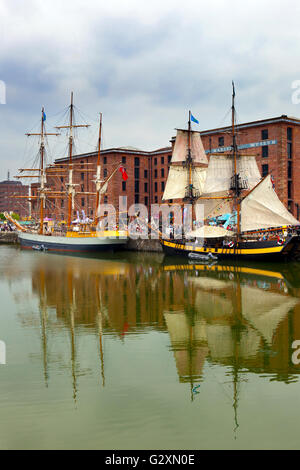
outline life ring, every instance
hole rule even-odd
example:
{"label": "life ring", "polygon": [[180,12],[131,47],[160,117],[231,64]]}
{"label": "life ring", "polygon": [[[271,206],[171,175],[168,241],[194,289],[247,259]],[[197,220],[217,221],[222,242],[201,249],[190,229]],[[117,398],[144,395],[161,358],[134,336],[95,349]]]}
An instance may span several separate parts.
{"label": "life ring", "polygon": [[228,243],[228,247],[231,248],[235,247],[234,246],[234,242],[232,241],[231,241]]}
{"label": "life ring", "polygon": [[279,240],[278,238],[277,244],[279,245],[283,245],[284,243],[284,239],[280,238]]}

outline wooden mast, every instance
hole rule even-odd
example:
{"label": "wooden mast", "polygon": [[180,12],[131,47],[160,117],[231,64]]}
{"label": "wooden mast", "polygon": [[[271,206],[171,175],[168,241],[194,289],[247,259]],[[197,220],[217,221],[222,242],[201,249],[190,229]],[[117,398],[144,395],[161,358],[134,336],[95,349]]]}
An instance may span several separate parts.
{"label": "wooden mast", "polygon": [[72,159],[73,145],[74,136],[73,138],[73,129],[83,127],[89,127],[89,125],[74,125],[73,122],[74,113],[73,96],[73,92],[71,92],[71,99],[70,110],[69,125],[63,126],[57,126],[56,129],[69,129],[69,160],[68,164],[69,170],[68,195],[68,230],[71,226],[72,210],[74,205],[75,189],[75,184],[73,184],[73,163]]}
{"label": "wooden mast", "polygon": [[97,225],[99,221],[99,215],[98,213],[100,200],[100,196],[101,182],[100,177],[101,173],[100,158],[101,148],[102,128],[102,113],[100,113],[99,135],[98,142],[98,151],[97,166],[96,187],[97,194],[96,199],[96,208],[95,225]]}
{"label": "wooden mast", "polygon": [[[46,199],[45,190],[46,177],[45,172],[45,141],[45,136],[52,135],[58,136],[58,133],[45,133],[45,127],[44,122],[46,118],[45,113],[44,107],[42,107],[41,116],[41,133],[26,133],[27,136],[41,136],[40,153],[40,168],[34,171],[38,171],[40,178],[40,191],[39,195],[40,203],[40,225],[39,234],[44,234],[44,212]],[[35,176],[31,175],[29,176],[22,176],[22,177],[27,177],[31,178]],[[28,171],[33,171],[33,170],[28,169]],[[30,200],[32,197],[30,194]]]}
{"label": "wooden mast", "polygon": [[193,193],[192,176],[192,165],[191,146],[191,111],[189,111],[188,131],[188,152],[187,163],[189,175],[189,177],[188,182],[189,180],[187,195],[190,201],[192,201],[193,197]]}
{"label": "wooden mast", "polygon": [[232,186],[234,191],[235,205],[237,213],[237,242],[240,238],[240,197],[239,199],[240,193],[240,180],[239,176],[237,172],[237,157],[238,157],[237,153],[238,149],[237,148],[235,128],[235,91],[234,82],[232,82],[233,91],[232,94],[232,140],[233,138],[232,144],[234,164],[234,169],[233,184]]}
{"label": "wooden mast", "polygon": [[41,129],[41,137],[40,158],[40,169],[41,167],[40,176],[40,234],[43,234],[44,230],[44,218],[45,198],[44,189],[45,185],[44,172],[44,107],[42,108]]}

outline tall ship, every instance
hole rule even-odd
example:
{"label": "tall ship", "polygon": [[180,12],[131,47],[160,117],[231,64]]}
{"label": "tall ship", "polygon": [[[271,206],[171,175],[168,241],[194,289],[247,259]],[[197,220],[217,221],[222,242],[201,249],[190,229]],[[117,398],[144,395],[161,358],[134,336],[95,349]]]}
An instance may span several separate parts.
{"label": "tall ship", "polygon": [[[68,163],[61,168],[57,168],[53,165],[45,166],[45,140],[48,135],[60,135],[56,133],[47,133],[45,129],[45,123],[46,115],[43,107],[42,112],[40,134],[26,134],[40,136],[39,159],[39,168],[33,169],[21,168],[19,178],[37,178],[39,183],[36,196],[29,195],[30,202],[36,200],[40,203],[39,227],[31,230],[21,226],[6,213],[7,218],[17,226],[21,247],[30,249],[61,252],[94,252],[119,249],[127,243],[127,232],[115,226],[115,230],[101,230],[100,210],[101,198],[107,191],[109,182],[120,169],[123,177],[126,173],[120,163],[105,180],[101,180],[100,154],[101,150],[102,116],[100,112],[100,118],[96,175],[94,181],[96,188],[94,193],[86,193],[80,192],[80,195],[87,194],[96,196],[95,219],[91,220],[77,216],[77,220],[71,220],[75,212],[76,186],[74,182],[74,172],[93,171],[93,169],[83,170],[73,160],[74,129],[80,127],[89,127],[85,124],[74,124],[73,91],[71,97],[71,103],[69,107],[69,124],[64,126],[58,126],[57,129],[67,129],[69,135],[68,142]],[[52,200],[58,197],[66,198],[68,205],[68,218],[65,230],[48,230],[45,216],[46,200]],[[60,177],[68,175],[68,180],[66,191],[57,191],[47,187],[47,176]]]}
{"label": "tall ship", "polygon": [[168,254],[186,255],[190,257],[213,257],[223,259],[230,258],[239,259],[282,260],[300,256],[300,223],[286,208],[280,200],[275,191],[271,175],[262,178],[254,155],[245,155],[238,152],[236,129],[235,91],[233,83],[232,104],[232,150],[228,153],[211,154],[208,163],[199,132],[193,131],[191,127],[191,113],[189,113],[188,129],[177,131],[168,179],[163,197],[164,202],[180,198],[182,206],[189,203],[192,207],[192,223],[190,231],[181,236],[176,236],[178,227],[172,227],[172,235],[168,238],[161,236],[161,243],[164,251]]}

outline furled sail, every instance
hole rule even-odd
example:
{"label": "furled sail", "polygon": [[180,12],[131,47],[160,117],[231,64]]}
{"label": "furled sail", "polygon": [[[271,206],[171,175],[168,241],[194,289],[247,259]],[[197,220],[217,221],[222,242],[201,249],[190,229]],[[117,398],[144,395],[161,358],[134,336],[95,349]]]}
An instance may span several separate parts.
{"label": "furled sail", "polygon": [[234,235],[234,233],[223,228],[224,227],[214,226],[205,225],[195,230],[188,233],[187,236],[191,238],[195,237],[198,238],[220,238],[229,237],[233,235]]}
{"label": "furled sail", "polygon": [[[173,152],[172,157],[172,163],[180,163],[185,162],[187,157],[188,146],[189,130],[184,130],[178,129]],[[197,163],[208,164],[207,158],[202,142],[200,132],[191,131],[191,156],[194,162]]]}
{"label": "furled sail", "polygon": [[270,175],[268,175],[250,194],[243,199],[241,206],[241,228],[242,232],[263,229],[273,227],[280,227],[284,225],[299,225],[299,221],[291,214],[288,211],[278,197],[273,188]]}
{"label": "furled sail", "polygon": [[[188,173],[186,168],[181,166],[174,166],[176,165],[170,167],[166,185],[163,197],[163,200],[177,199],[181,199],[185,197],[186,193],[186,189],[188,185]],[[198,191],[200,195],[203,193],[203,189],[205,182],[207,169],[203,167],[194,167],[192,173],[192,179],[193,187]]]}
{"label": "furled sail", "polygon": [[[233,159],[232,155],[211,155],[208,167],[206,182],[204,189],[204,192],[208,194],[229,191],[231,186],[231,179],[234,173],[233,163]],[[248,189],[251,189],[257,185],[261,178],[261,176],[256,161],[255,156],[245,156],[243,155],[237,158],[237,172],[242,180],[246,181]]]}

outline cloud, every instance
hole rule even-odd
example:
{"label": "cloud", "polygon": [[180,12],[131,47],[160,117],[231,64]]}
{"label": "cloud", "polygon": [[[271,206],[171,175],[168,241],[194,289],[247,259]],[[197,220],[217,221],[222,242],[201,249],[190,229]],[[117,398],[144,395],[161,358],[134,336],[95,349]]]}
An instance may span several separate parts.
{"label": "cloud", "polygon": [[[236,82],[238,112],[241,122],[281,114],[297,115],[298,109],[291,101],[291,82],[300,79],[297,62],[300,35],[298,23],[300,5],[292,0],[287,5],[277,0],[238,2],[233,0],[208,2],[192,0],[185,2],[164,0],[148,2],[139,0],[100,2],[96,0],[82,0],[41,2],[37,0],[4,0],[0,5],[0,71],[0,80],[5,81],[7,88],[7,105],[0,105],[0,138],[1,178],[5,177],[8,169],[14,171],[24,162],[25,132],[37,124],[42,104],[46,107],[48,125],[56,125],[59,113],[65,109],[69,101],[70,91],[74,90],[75,103],[93,122],[97,120],[97,113],[103,111],[105,146],[120,146],[129,145],[149,149],[167,145],[175,127],[186,125],[188,108],[199,118],[202,129],[228,124],[222,120],[230,106],[231,80]],[[91,149],[95,144],[86,145],[87,138],[83,137],[83,142],[76,147],[82,151]],[[61,156],[63,145],[56,145],[52,156]],[[97,140],[95,128],[91,133]]]}

